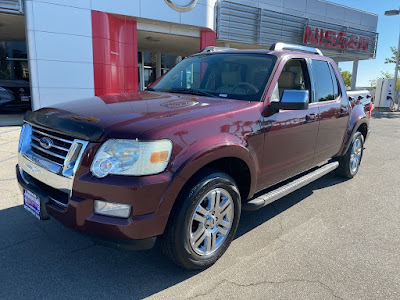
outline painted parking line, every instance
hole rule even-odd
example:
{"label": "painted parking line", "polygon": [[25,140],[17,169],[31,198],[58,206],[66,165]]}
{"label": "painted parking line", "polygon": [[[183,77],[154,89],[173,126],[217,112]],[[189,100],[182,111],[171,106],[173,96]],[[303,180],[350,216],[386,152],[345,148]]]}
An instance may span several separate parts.
{"label": "painted parking line", "polygon": [[0,179],[0,182],[2,182],[16,180],[16,177],[12,178]]}
{"label": "painted parking line", "polygon": [[21,130],[20,128],[15,128],[17,129],[7,130],[9,131],[0,132],[0,135],[3,134],[16,131]]}
{"label": "painted parking line", "polygon": [[11,156],[2,160],[0,160],[0,163],[4,162],[17,157],[19,155],[15,155]]}

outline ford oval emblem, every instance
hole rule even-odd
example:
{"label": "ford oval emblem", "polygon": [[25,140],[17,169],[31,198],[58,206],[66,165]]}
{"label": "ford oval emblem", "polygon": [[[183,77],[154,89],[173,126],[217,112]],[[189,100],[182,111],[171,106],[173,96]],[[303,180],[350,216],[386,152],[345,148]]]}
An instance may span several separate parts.
{"label": "ford oval emblem", "polygon": [[49,149],[53,146],[53,142],[50,138],[46,137],[42,137],[39,141],[40,142],[40,146],[45,149]]}

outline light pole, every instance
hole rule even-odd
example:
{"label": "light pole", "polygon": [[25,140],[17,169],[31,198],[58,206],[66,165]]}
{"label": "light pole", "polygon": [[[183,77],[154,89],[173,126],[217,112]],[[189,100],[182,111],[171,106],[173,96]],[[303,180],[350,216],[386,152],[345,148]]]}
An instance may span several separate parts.
{"label": "light pole", "polygon": [[[399,37],[397,51],[395,67],[394,82],[394,98],[393,100],[395,104],[397,102],[396,95],[397,97],[396,88],[398,73],[399,56],[400,52],[400,34],[399,32]],[[400,13],[400,9],[396,10],[389,10],[385,11],[385,15],[388,16],[392,16],[399,15]],[[398,107],[397,109],[399,109]]]}

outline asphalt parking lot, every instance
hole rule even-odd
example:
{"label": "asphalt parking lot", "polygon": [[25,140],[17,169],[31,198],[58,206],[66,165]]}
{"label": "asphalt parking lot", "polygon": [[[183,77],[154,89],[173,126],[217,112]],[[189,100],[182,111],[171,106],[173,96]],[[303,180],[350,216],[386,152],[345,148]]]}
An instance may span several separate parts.
{"label": "asphalt parking lot", "polygon": [[89,238],[65,227],[55,220],[38,221],[22,207],[22,197],[17,186],[15,175],[16,153],[19,131],[19,127],[0,127],[0,299],[46,299],[137,298],[172,299],[183,298],[230,299],[400,299],[400,291],[400,113],[375,113],[371,123],[373,131],[366,144],[362,165],[358,175],[353,180],[344,180],[330,174],[258,211],[243,213],[236,238],[224,256],[212,267],[204,271],[188,271],[180,269],[166,259],[157,248],[148,251],[126,252],[95,245]]}
{"label": "asphalt parking lot", "polygon": [[[0,107],[0,127],[7,126],[18,126],[22,125],[24,114],[25,116],[26,109],[22,109],[11,107]],[[1,128],[0,131],[1,133]]]}

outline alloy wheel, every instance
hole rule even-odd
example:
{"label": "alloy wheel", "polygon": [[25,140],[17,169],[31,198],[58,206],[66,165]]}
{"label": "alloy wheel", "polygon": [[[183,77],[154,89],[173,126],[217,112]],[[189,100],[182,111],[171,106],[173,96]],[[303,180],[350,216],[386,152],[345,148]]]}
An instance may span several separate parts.
{"label": "alloy wheel", "polygon": [[228,191],[222,188],[215,188],[206,194],[199,202],[193,214],[189,223],[189,242],[194,252],[199,255],[210,255],[222,246],[230,231],[233,223],[234,213],[234,204],[231,196]]}
{"label": "alloy wheel", "polygon": [[351,174],[355,174],[357,171],[359,167],[361,159],[362,153],[362,142],[360,138],[357,138],[354,142],[351,150],[350,159],[350,170]]}

